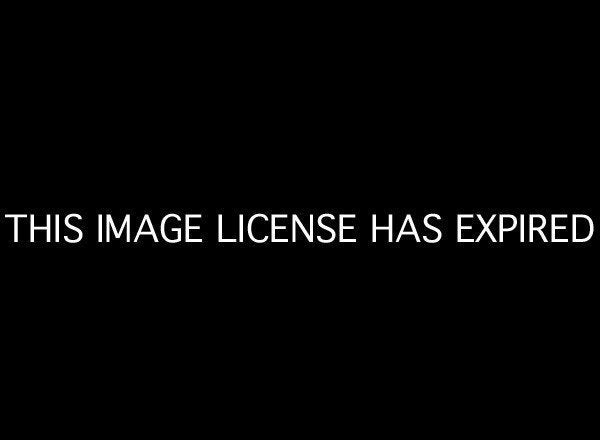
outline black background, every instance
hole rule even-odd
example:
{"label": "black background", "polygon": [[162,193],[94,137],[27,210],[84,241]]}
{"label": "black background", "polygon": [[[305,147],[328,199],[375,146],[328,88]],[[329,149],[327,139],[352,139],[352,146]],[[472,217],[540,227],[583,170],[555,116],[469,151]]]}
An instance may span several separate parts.
{"label": "black background", "polygon": [[[100,20],[99,12],[63,22],[29,12],[7,34],[3,63],[3,109],[2,212],[42,213],[151,212],[201,213],[209,218],[219,212],[355,212],[361,214],[361,244],[318,247],[271,246],[259,248],[178,247],[14,246],[3,240],[3,324],[11,413],[22,416],[37,408],[53,426],[82,420],[88,426],[108,427],[114,421],[133,420],[135,426],[174,430],[187,421],[203,426],[207,419],[226,429],[273,428],[281,422],[288,433],[328,420],[331,430],[401,428],[407,419],[427,430],[473,428],[481,421],[488,430],[511,429],[515,422],[532,421],[531,427],[573,428],[573,413],[582,421],[588,412],[585,398],[593,392],[593,342],[597,335],[594,275],[597,241],[586,245],[518,246],[461,246],[455,243],[453,219],[457,213],[585,213],[597,219],[593,154],[597,94],[591,30],[580,17],[549,20],[539,15],[451,11],[310,14],[237,10],[218,15],[211,11],[153,15],[120,13]],[[440,213],[447,222],[444,241],[438,246],[371,247],[365,221],[373,213]]]}

